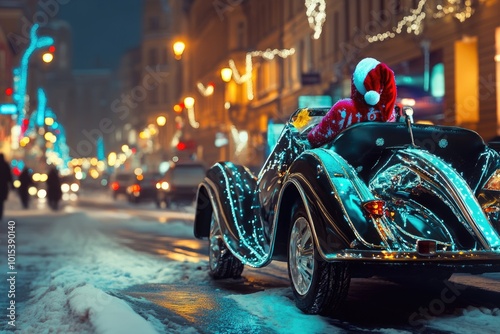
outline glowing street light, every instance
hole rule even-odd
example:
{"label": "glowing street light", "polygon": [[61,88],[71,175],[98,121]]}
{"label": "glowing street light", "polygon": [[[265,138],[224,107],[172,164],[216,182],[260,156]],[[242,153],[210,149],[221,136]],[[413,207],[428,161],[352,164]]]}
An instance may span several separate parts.
{"label": "glowing street light", "polygon": [[47,52],[42,55],[42,60],[46,63],[51,63],[54,58],[53,54],[49,52]]}
{"label": "glowing street light", "polygon": [[231,68],[229,68],[225,67],[227,68],[222,68],[221,71],[220,70],[222,80],[227,83],[228,82],[231,80],[232,76],[232,72]]}
{"label": "glowing street light", "polygon": [[166,123],[167,120],[166,117],[161,115],[156,118],[156,122],[158,126],[163,127]]}
{"label": "glowing street light", "polygon": [[175,57],[178,60],[180,60],[185,49],[185,43],[181,41],[176,41],[173,45],[173,49]]}
{"label": "glowing street light", "polygon": [[189,109],[193,108],[195,103],[195,99],[192,97],[189,96],[184,99],[184,104],[187,109]]}

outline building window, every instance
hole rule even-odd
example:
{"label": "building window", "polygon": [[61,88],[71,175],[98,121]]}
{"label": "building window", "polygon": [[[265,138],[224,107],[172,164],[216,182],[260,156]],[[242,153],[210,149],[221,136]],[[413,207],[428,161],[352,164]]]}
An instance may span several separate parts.
{"label": "building window", "polygon": [[148,30],[150,31],[154,31],[159,30],[160,26],[159,16],[150,16],[148,20]]}
{"label": "building window", "polygon": [[239,21],[237,27],[237,45],[240,50],[245,48],[246,46],[246,26],[245,22],[241,21]]}
{"label": "building window", "polygon": [[339,51],[339,42],[340,44],[339,38],[340,40],[339,31],[339,13],[337,10],[334,14],[333,25],[333,47],[334,57],[336,58]]}
{"label": "building window", "polygon": [[168,54],[167,49],[163,48],[162,51],[162,63],[163,65],[167,65],[168,63]]}
{"label": "building window", "polygon": [[155,48],[151,48],[150,50],[149,48],[149,53],[148,60],[149,58],[148,64],[151,65],[157,65],[158,63],[157,49]]}
{"label": "building window", "polygon": [[158,89],[156,88],[149,92],[150,100],[149,98],[150,105],[157,105],[158,103]]}
{"label": "building window", "polygon": [[162,92],[162,102],[163,104],[167,104],[169,102],[168,85],[165,83],[164,82],[161,86]]}
{"label": "building window", "polygon": [[4,50],[0,50],[0,70],[3,72],[6,68],[6,54]]}

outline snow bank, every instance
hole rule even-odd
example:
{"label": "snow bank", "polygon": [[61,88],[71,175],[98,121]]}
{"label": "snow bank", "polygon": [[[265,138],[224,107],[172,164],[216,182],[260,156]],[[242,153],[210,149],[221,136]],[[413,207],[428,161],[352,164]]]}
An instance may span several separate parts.
{"label": "snow bank", "polygon": [[139,333],[143,334],[158,333],[149,322],[135,313],[127,303],[120,299],[113,297],[94,287],[89,285],[76,288],[70,293],[68,303],[73,313],[84,321],[88,319],[97,333],[108,334],[120,333],[127,334],[127,333],[134,334]]}
{"label": "snow bank", "polygon": [[468,334],[472,333],[493,334],[498,334],[500,329],[500,308],[489,309],[484,307],[478,308],[470,306],[466,309],[462,309],[457,311],[455,316],[434,318],[428,325],[431,328],[439,330],[452,332],[455,334]]}
{"label": "snow bank", "polygon": [[134,251],[117,243],[98,231],[98,222],[94,221],[81,212],[64,216],[54,215],[44,222],[27,219],[18,234],[19,251],[18,260],[19,272],[33,276],[28,300],[20,303],[16,329],[18,333],[46,333],[50,332],[71,333],[148,333],[163,332],[164,328],[157,322],[155,327],[149,322],[140,316],[125,302],[107,293],[117,291],[136,284],[155,283],[170,283],[193,280],[199,282],[207,279],[205,272],[198,270],[200,263],[174,262],[167,262],[161,258]]}

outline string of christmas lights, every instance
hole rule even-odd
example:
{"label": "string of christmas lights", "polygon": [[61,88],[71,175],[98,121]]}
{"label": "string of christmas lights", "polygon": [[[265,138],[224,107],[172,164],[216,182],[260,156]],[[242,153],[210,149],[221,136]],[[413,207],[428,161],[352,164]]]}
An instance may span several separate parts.
{"label": "string of christmas lights", "polygon": [[323,25],[326,20],[326,0],[305,0],[306,13],[310,27],[314,30],[313,38],[318,39],[322,33],[322,29]]}
{"label": "string of christmas lights", "polygon": [[444,4],[440,4],[433,6],[426,6],[427,0],[420,0],[416,9],[410,9],[411,14],[403,17],[392,29],[385,32],[374,35],[367,35],[366,38],[370,43],[383,41],[390,38],[393,38],[397,35],[405,31],[409,34],[419,35],[423,30],[423,20],[427,17],[426,8],[432,12],[432,18],[439,19],[443,18],[449,15],[453,15],[457,19],[462,22],[469,18],[473,15],[474,11],[471,0],[445,0]]}
{"label": "string of christmas lights", "polygon": [[214,85],[213,83],[209,83],[206,87],[201,82],[197,82],[197,87],[201,95],[205,97],[211,96],[214,92]]}
{"label": "string of christmas lights", "polygon": [[295,49],[291,48],[292,49],[284,49],[280,50],[276,49],[267,49],[264,51],[254,51],[246,53],[245,62],[245,73],[241,76],[235,64],[234,60],[230,59],[229,62],[229,66],[233,73],[233,77],[236,83],[240,84],[247,83],[247,98],[252,101],[254,97],[252,79],[253,63],[252,57],[260,57],[266,60],[273,60],[277,56],[283,58],[287,58],[295,53]]}

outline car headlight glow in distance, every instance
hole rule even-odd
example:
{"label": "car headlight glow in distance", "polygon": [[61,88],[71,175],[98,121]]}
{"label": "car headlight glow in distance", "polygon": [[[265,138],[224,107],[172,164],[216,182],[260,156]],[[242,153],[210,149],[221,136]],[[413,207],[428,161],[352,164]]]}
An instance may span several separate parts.
{"label": "car headlight glow in distance", "polygon": [[42,199],[46,198],[47,194],[47,193],[45,189],[41,189],[39,190],[38,190],[37,194],[38,198]]}
{"label": "car headlight glow in distance", "polygon": [[70,187],[71,191],[73,192],[77,192],[79,189],[79,185],[76,183],[72,183]]}
{"label": "car headlight glow in distance", "polygon": [[165,181],[166,182],[162,182],[161,184],[161,188],[164,190],[168,190],[169,188],[169,183]]}

